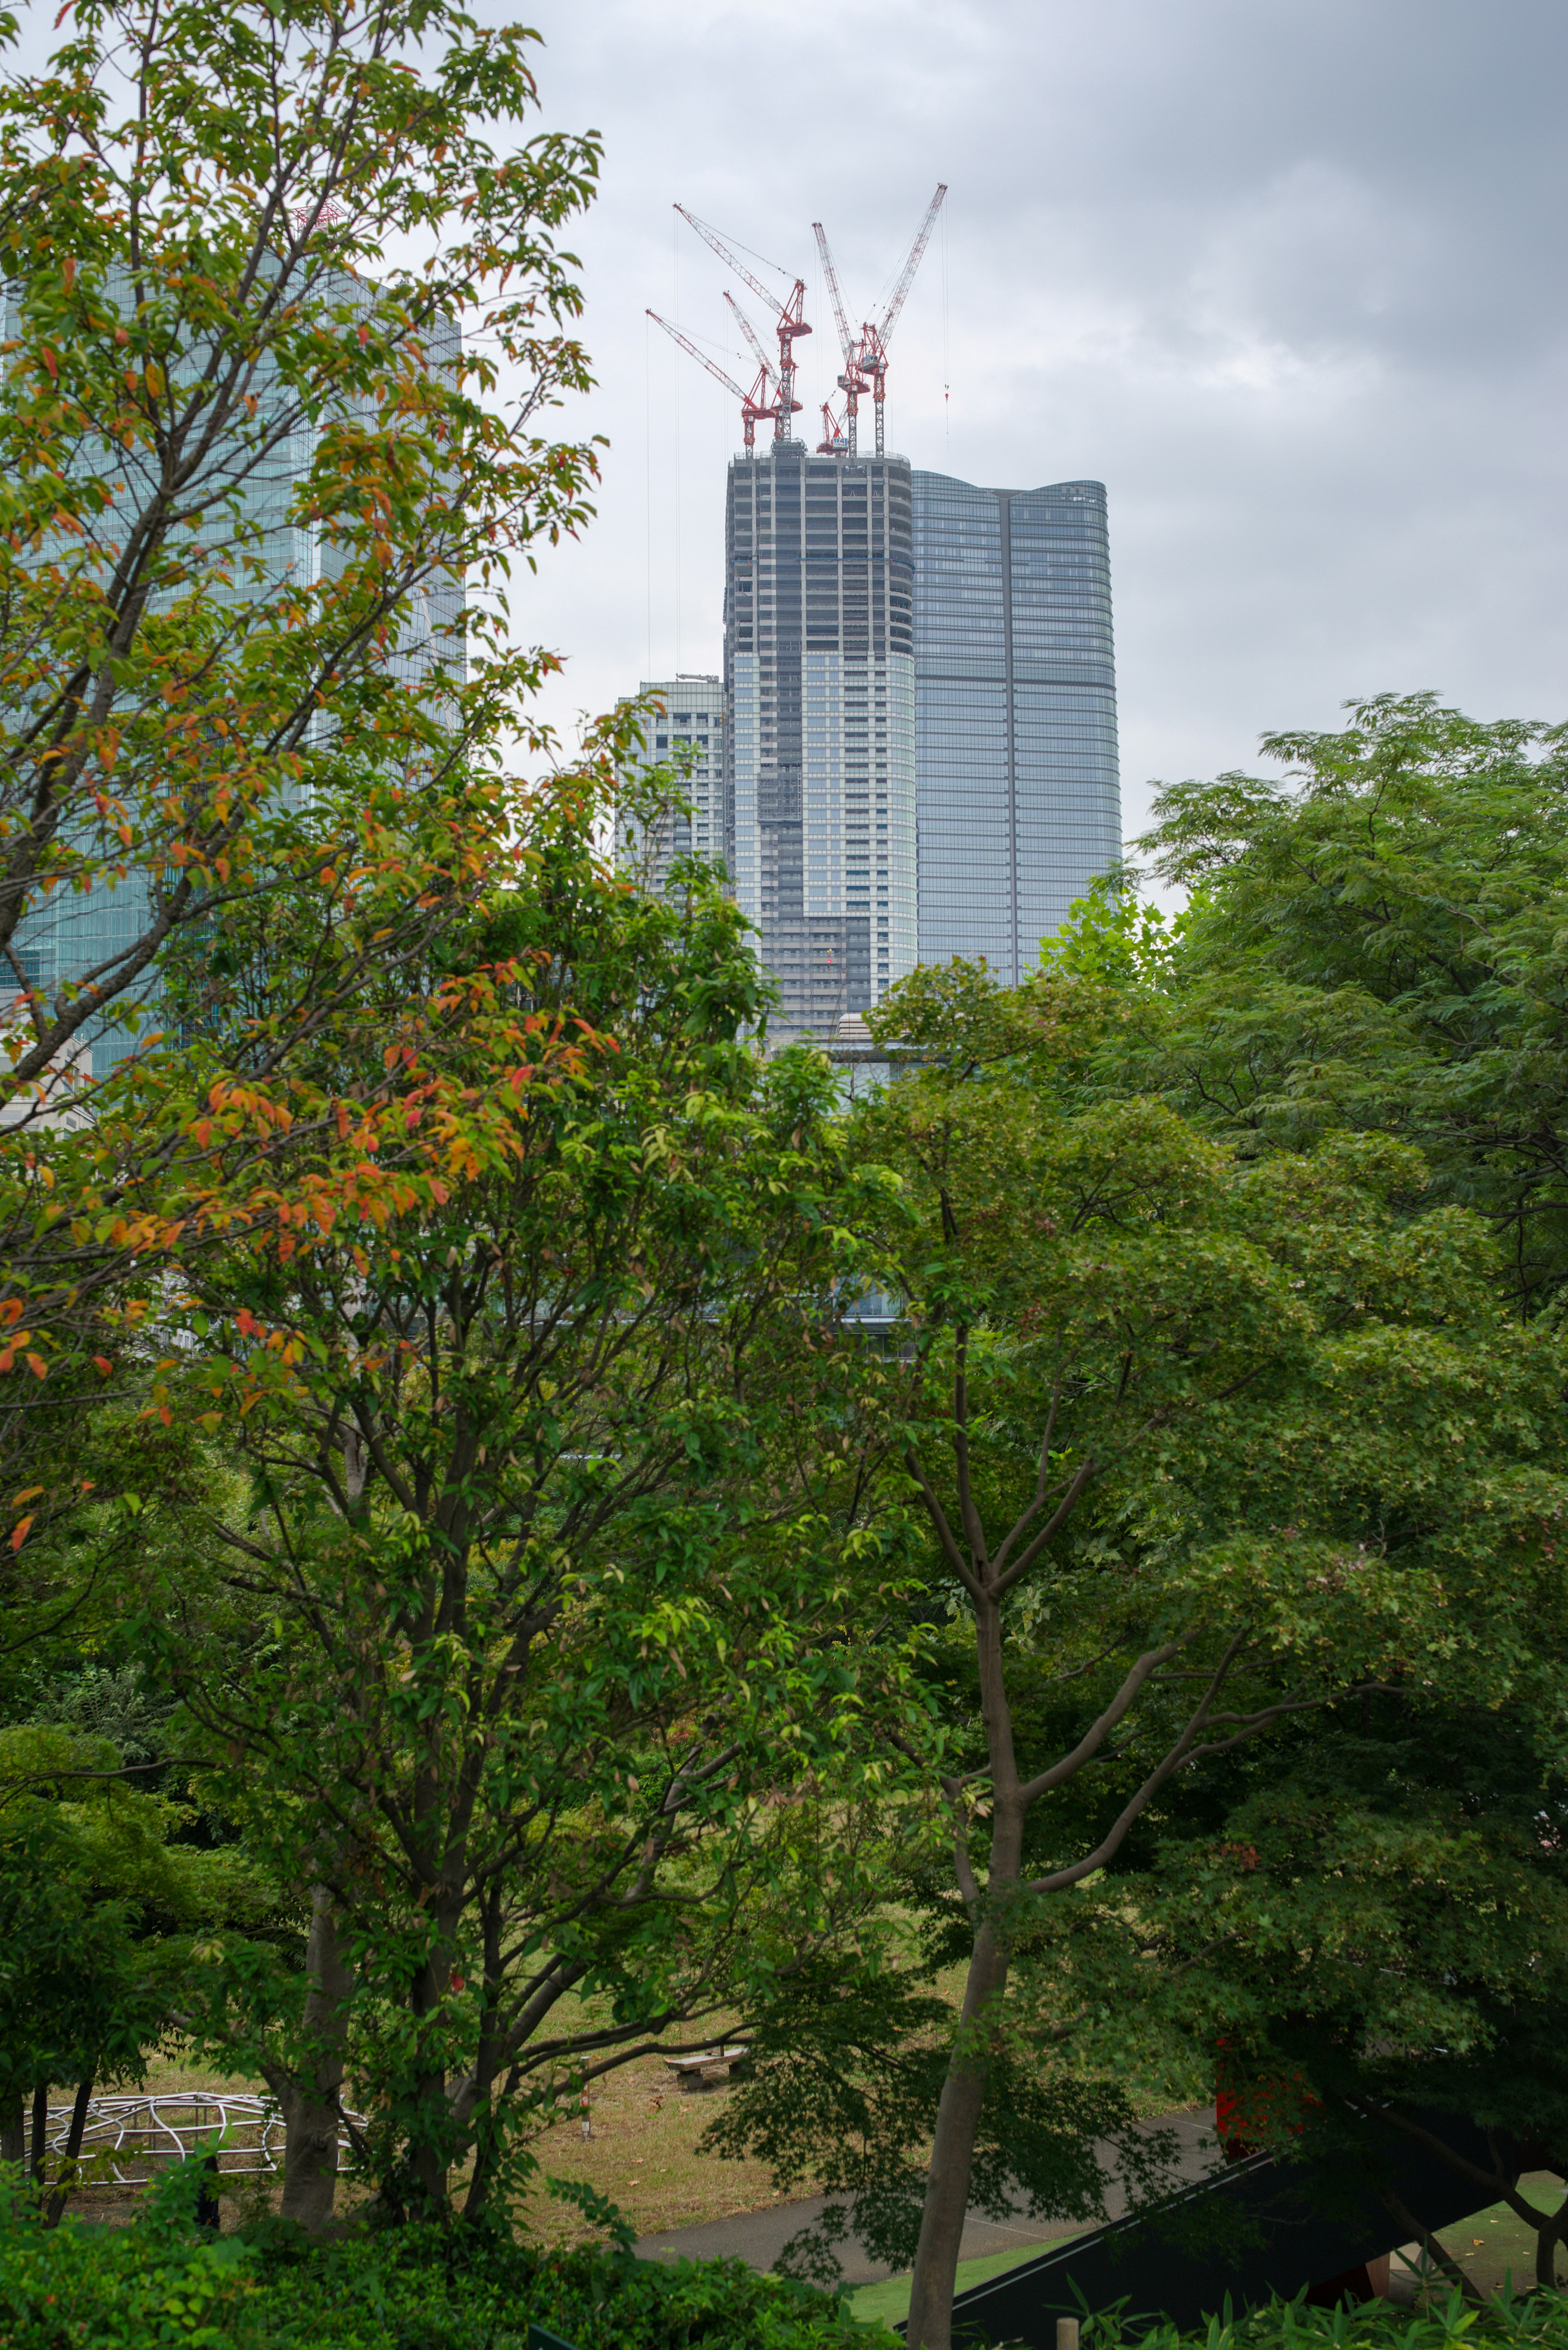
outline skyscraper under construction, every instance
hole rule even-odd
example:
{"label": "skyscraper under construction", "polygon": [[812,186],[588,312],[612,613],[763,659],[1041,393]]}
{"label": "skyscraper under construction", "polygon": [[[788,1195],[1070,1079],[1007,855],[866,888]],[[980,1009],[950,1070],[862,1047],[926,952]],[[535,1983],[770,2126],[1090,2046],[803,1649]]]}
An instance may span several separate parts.
{"label": "skyscraper under construction", "polygon": [[[1097,482],[1064,482],[1031,492],[995,491],[911,467],[883,447],[889,340],[947,192],[940,184],[880,317],[852,326],[823,224],[813,224],[842,350],[842,417],[823,404],[824,438],[813,454],[793,439],[796,341],[811,333],[800,276],[787,294],[772,292],[713,228],[677,206],[694,231],[774,315],[777,368],[738,304],[731,307],[758,369],[748,391],[669,319],[657,322],[739,400],[746,452],[730,464],[726,514],[724,854],[735,897],[761,931],[759,949],[778,986],[784,1032],[828,1034],[842,1014],[865,1011],[917,963],[982,956],[1004,983],[1017,983],[1091,879],[1120,861],[1115,684],[1105,491]],[[858,450],[861,401],[871,401],[875,454]],[[772,423],[772,447],[755,453],[757,426]]]}
{"label": "skyscraper under construction", "polygon": [[760,926],[760,956],[774,974],[782,998],[776,1029],[828,1033],[839,1014],[868,1006],[918,960],[911,485],[907,460],[818,452],[779,439],[763,454],[738,457],[730,463],[726,515],[724,698],[731,716],[726,750],[726,856],[737,900]]}

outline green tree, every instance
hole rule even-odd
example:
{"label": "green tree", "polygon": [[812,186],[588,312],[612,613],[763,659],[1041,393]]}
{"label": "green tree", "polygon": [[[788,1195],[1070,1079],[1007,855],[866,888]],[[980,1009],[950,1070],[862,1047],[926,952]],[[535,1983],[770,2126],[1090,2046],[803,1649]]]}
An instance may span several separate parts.
{"label": "green tree", "polygon": [[927,1058],[859,1113],[857,1149],[902,1177],[903,1214],[888,1232],[907,1306],[910,1383],[902,1462],[932,1534],[932,1572],[971,1644],[980,1721],[955,1706],[948,1765],[931,1792],[949,1819],[952,1871],[946,1905],[966,1946],[966,1987],[937,2096],[915,2262],[910,2343],[947,2350],[953,2274],[983,2107],[1011,2054],[1078,2026],[1087,1974],[1071,1962],[1076,1891],[1106,1869],[1171,1786],[1282,1721],[1366,1690],[1463,1676],[1475,1703],[1528,1700],[1554,1715],[1561,1685],[1526,1627],[1562,1617],[1562,1578],[1544,1532],[1563,1504],[1558,1349],[1550,1334],[1515,1327],[1490,1291],[1486,1226],[1454,1205],[1420,1208],[1426,1172],[1416,1154],[1378,1137],[1333,1137],[1315,1152],[1241,1162],[1156,1101],[1064,1104],[1058,1072],[1107,1015],[1084,983],[1045,980],[1011,993],[961,964],[905,983],[873,1024]]}
{"label": "green tree", "polygon": [[[1563,2171],[1568,2150],[1568,2071],[1561,2048],[1568,1914],[1562,1830],[1565,1800],[1560,1721],[1526,1701],[1500,1711],[1458,1695],[1445,1705],[1411,1685],[1288,1726],[1168,1808],[1112,1890],[1146,1922],[1174,2019],[1205,2049],[1222,2048],[1224,2083],[1238,2101],[1230,2126],[1241,2141],[1316,2160],[1321,2174],[1367,2178],[1383,2196],[1400,2241],[1421,2238],[1464,2291],[1466,2281],[1395,2187],[1390,2157],[1412,2138],[1471,2183],[1480,2205],[1506,2201],[1537,2235],[1536,2281],[1549,2286],[1568,2209],[1543,2214],[1515,2184],[1514,2165]],[[1554,1612],[1536,1625],[1542,1684],[1561,1674],[1561,1624]]]}
{"label": "green tree", "polygon": [[763,1009],[743,921],[699,865],[669,902],[644,898],[598,862],[596,804],[561,805],[529,843],[532,881],[496,918],[505,1021],[535,1042],[544,1074],[514,1085],[520,1047],[463,989],[452,991],[403,1097],[407,1116],[437,1068],[497,1105],[484,1160],[456,1133],[445,1195],[378,1225],[371,1217],[294,1232],[265,1259],[202,1262],[189,1301],[194,1353],[171,1356],[166,1409],[207,1419],[249,1469],[249,1511],[217,1513],[231,1588],[254,1611],[254,1630],[233,1653],[214,1651],[190,1578],[154,1596],[171,1683],[210,1742],[214,1787],[284,1879],[314,1886],[308,2060],[261,2044],[267,2019],[253,2008],[238,1948],[213,2033],[261,2033],[254,2044],[301,2079],[301,2123],[331,2137],[345,2064],[374,2115],[365,2150],[385,2207],[435,2217],[449,2211],[453,2172],[476,2215],[499,2193],[514,2149],[566,2089],[707,2019],[765,2005],[776,1981],[854,1939],[884,1888],[893,1827],[879,1799],[894,1766],[861,1724],[899,1685],[899,1512],[878,1512],[868,1471],[895,1373],[874,1349],[854,1344],[840,1321],[844,1299],[876,1268],[860,1233],[879,1216],[883,1179],[843,1155],[830,1071],[814,1055],[763,1058],[748,1040]]}
{"label": "green tree", "polygon": [[[57,1726],[33,1724],[0,1731],[0,2155],[27,2166],[40,2189],[46,2179],[45,2126],[50,2084],[72,2080],[78,2085],[63,2164],[46,2209],[52,2224],[64,2210],[91,2094],[106,2082],[141,2078],[147,2049],[170,2033],[193,1942],[205,1929],[254,1926],[275,1903],[275,1891],[247,1858],[233,1847],[210,1849],[185,1840],[190,1808],[127,1777],[120,1753],[109,1741]],[[30,2143],[23,2106],[31,2097]]]}
{"label": "green tree", "polygon": [[1164,788],[1144,847],[1168,879],[1193,888],[1175,1005],[1144,1009],[1133,1052],[1107,1074],[1109,1084],[1159,1091],[1186,1111],[1253,1148],[1293,1147],[1334,1126],[1393,1133],[1418,1142],[1442,1195],[1477,1208],[1490,1222],[1518,1307],[1533,1312],[1560,1287],[1568,1259],[1563,919],[1568,879],[1565,729],[1512,721],[1481,724],[1423,694],[1354,704],[1352,723],[1339,733],[1272,733],[1262,749],[1289,770],[1281,782],[1238,775]]}
{"label": "green tree", "polygon": [[[417,1160],[420,1138],[385,1125],[389,1088],[364,1080],[350,1104],[303,1087],[297,1064],[376,984],[400,1001],[441,936],[513,870],[516,806],[494,753],[507,731],[534,742],[524,702],[551,658],[507,642],[506,570],[585,519],[593,452],[540,431],[551,400],[589,380],[572,326],[581,302],[558,231],[592,196],[597,140],[516,129],[537,102],[524,30],[484,27],[445,0],[341,15],[305,0],[228,7],[85,0],[46,71],[0,82],[0,227],[6,312],[0,361],[0,961],[13,982],[0,1094],[0,1354],[18,1487],[49,1397],[33,1387],[71,1357],[88,1378],[113,1374],[124,1315],[158,1298],[169,1259],[286,1212],[272,1162],[295,1128],[315,1128],[318,1179],[361,1190],[381,1145]],[[112,1077],[89,1082],[87,1042],[108,1030],[134,1053]],[[254,951],[234,965],[235,926]]]}

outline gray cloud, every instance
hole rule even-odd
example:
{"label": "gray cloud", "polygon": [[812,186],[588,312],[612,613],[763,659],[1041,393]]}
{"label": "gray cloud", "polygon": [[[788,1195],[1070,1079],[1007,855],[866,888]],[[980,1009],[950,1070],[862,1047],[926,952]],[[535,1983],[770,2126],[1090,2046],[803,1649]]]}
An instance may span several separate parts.
{"label": "gray cloud", "polygon": [[725,350],[724,271],[672,217],[673,198],[807,277],[815,334],[804,372],[809,401],[826,391],[836,351],[808,224],[823,216],[853,300],[867,303],[896,265],[939,176],[951,184],[949,210],[898,328],[889,393],[890,441],[919,463],[997,484],[1096,474],[1109,486],[1128,832],[1140,821],[1146,779],[1248,763],[1265,726],[1332,723],[1345,696],[1430,685],[1481,714],[1557,714],[1564,706],[1563,88],[1568,20],[1554,0],[1114,0],[732,6],[551,4],[542,16],[541,88],[551,123],[598,126],[608,140],[603,198],[580,235],[599,390],[575,421],[609,436],[599,522],[581,546],[550,558],[517,608],[521,623],[570,656],[553,714],[599,705],[649,670],[718,666],[722,484],[735,432],[728,399],[644,322],[649,303]]}
{"label": "gray cloud", "polygon": [[[1248,764],[1264,727],[1332,724],[1348,695],[1430,686],[1480,714],[1562,715],[1568,703],[1564,508],[1564,97],[1568,12],[1552,0],[545,0],[538,68],[546,123],[602,130],[607,143],[601,200],[568,239],[581,254],[598,390],[560,415],[561,429],[608,437],[598,522],[514,593],[516,626],[567,656],[545,707],[563,728],[651,671],[718,666],[723,468],[738,436],[732,401],[644,320],[646,304],[676,317],[740,372],[718,264],[672,216],[674,198],[807,277],[815,335],[803,347],[805,399],[821,400],[837,366],[809,224],[825,218],[851,299],[867,307],[899,261],[937,179],[950,182],[948,210],[898,329],[888,399],[891,442],[919,463],[1019,487],[1084,473],[1107,483],[1117,625],[1126,829],[1139,826],[1147,780]],[[36,0],[10,62],[36,67],[55,42],[52,0]],[[475,0],[482,16],[510,21],[511,0]]]}

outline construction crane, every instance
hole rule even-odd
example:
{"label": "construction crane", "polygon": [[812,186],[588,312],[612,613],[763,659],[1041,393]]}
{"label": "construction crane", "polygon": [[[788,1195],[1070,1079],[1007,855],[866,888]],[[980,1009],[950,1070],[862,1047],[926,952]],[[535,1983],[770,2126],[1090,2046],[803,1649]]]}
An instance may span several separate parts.
{"label": "construction crane", "polygon": [[649,307],[647,314],[676,342],[732,392],[741,402],[744,445],[748,455],[753,452],[755,424],[760,421],[773,421],[777,427],[777,406],[767,400],[773,378],[764,359],[750,394],[672,324]]}
{"label": "construction crane", "polygon": [[871,389],[870,381],[860,369],[860,344],[850,330],[824,224],[819,222],[813,224],[824,273],[832,301],[845,361],[844,370],[836,380],[846,396],[845,425],[847,453],[852,457],[857,453],[857,419],[859,396]]}
{"label": "construction crane", "polygon": [[875,405],[875,444],[877,456],[884,454],[884,415],[888,341],[930,237],[931,232],[948,190],[946,182],[939,184],[879,323],[864,322],[858,338],[851,335],[824,226],[816,222],[814,228],[845,355],[846,369],[837,381],[846,396],[846,425],[850,454],[856,453],[858,394],[870,390]]}
{"label": "construction crane", "polygon": [[702,239],[776,315],[780,357],[778,369],[779,389],[778,415],[775,423],[775,440],[790,439],[790,417],[801,410],[794,396],[795,371],[794,343],[813,331],[804,317],[805,281],[796,276],[791,295],[783,302],[751,273],[714,230],[678,203],[674,208]]}
{"label": "construction crane", "polygon": [[824,438],[818,445],[816,453],[826,455],[853,454],[853,443],[832,409],[830,402],[825,401],[821,405]]}
{"label": "construction crane", "polygon": [[776,380],[774,371],[750,321],[726,288],[723,292],[723,297],[732,312],[739,329],[772,387]]}

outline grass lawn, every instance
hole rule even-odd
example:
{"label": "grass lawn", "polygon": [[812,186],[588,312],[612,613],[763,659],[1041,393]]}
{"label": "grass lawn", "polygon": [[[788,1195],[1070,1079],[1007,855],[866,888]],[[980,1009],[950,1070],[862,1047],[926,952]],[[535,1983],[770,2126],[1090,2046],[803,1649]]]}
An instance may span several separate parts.
{"label": "grass lawn", "polygon": [[[1517,2293],[1533,2290],[1535,2253],[1533,2235],[1526,2224],[1505,2204],[1497,2204],[1439,2233],[1445,2251],[1461,2265],[1481,2293],[1490,2295],[1501,2292],[1508,2276]],[[1542,2171],[1524,2175],[1519,2185],[1529,2200],[1543,2212],[1554,2210],[1562,2200],[1563,2186],[1554,2174]],[[1557,2270],[1562,2276],[1565,2262],[1560,2248]],[[1446,2296],[1448,2287],[1439,2279],[1437,2289]]]}
{"label": "grass lawn", "polygon": [[[588,2139],[582,2138],[580,2112],[575,2096],[535,2144],[542,2173],[587,2181],[618,2204],[640,2236],[764,2208],[775,2200],[764,2165],[697,2156],[696,2140],[730,2095],[722,2074],[699,2094],[680,2092],[660,2059],[644,2058],[591,2085]],[[212,2066],[184,2062],[173,2052],[149,2064],[144,2093],[153,2095],[210,2090],[265,2095],[265,2084]],[[542,2241],[571,2244],[595,2234],[576,2210],[555,2199],[541,2183],[518,2205],[518,2219]],[[282,2180],[247,2180],[223,2198],[224,2225],[237,2226],[279,2198]],[[75,2199],[84,2217],[129,2220],[140,2199],[99,2189]],[[339,2210],[352,2209],[355,2189],[346,2181],[337,2194]],[[51,2091],[51,2105],[69,2106],[74,2084]],[[137,2094],[134,2090],[107,2088],[103,2095]],[[351,2085],[345,2099],[353,2107]]]}
{"label": "grass lawn", "polygon": [[[908,2315],[912,2278],[907,2273],[878,2283],[863,2286],[848,2297],[849,2306],[858,2320],[880,2322],[890,2328]],[[1074,2230],[1044,2235],[1034,2243],[1023,2243],[993,2254],[959,2263],[956,2274],[956,2289],[960,2292],[990,2280],[1023,2262],[1046,2249],[1064,2241]]]}

